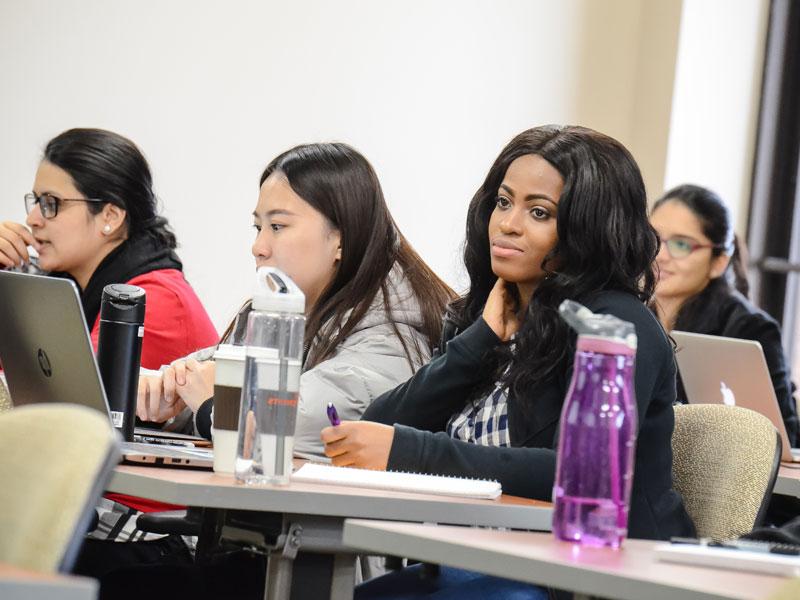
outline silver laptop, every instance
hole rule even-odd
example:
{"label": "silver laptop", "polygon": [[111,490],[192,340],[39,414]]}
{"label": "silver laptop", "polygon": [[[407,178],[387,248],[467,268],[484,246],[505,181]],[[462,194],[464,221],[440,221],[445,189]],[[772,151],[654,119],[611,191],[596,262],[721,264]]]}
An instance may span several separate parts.
{"label": "silver laptop", "polygon": [[[110,416],[106,397],[91,344],[76,285],[71,280],[28,274],[0,271],[0,359],[14,406],[52,402],[61,402],[84,405]],[[171,446],[154,443],[125,442],[123,446],[123,456],[127,462],[211,469],[214,456],[209,449]],[[159,432],[148,429],[137,429],[137,433],[159,438]],[[191,443],[184,435],[183,444]]]}
{"label": "silver laptop", "polygon": [[800,462],[800,450],[791,448],[762,348],[759,342],[755,341],[675,331],[669,333],[677,344],[676,359],[689,404],[705,403],[734,405],[756,411],[769,418],[777,430],[782,440],[782,462]]}

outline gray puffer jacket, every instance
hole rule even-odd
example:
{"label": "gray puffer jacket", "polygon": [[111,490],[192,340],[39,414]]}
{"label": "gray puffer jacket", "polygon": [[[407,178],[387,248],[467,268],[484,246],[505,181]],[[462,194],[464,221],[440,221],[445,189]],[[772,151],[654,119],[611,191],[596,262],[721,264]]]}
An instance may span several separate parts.
{"label": "gray puffer jacket", "polygon": [[326,404],[333,401],[341,420],[358,420],[369,405],[376,397],[406,381],[416,370],[430,359],[430,343],[421,331],[422,317],[418,301],[400,269],[396,266],[390,273],[388,284],[391,313],[398,330],[403,337],[413,362],[412,366],[400,340],[396,334],[384,306],[383,294],[379,291],[366,314],[332,356],[301,375],[299,408],[295,439],[295,451],[323,455],[323,446],[320,440],[320,430],[328,425]]}
{"label": "gray puffer jacket", "polygon": [[[401,269],[395,265],[388,278],[389,304],[397,329],[403,338],[411,358],[410,362],[402,343],[395,332],[384,306],[383,294],[379,291],[365,315],[331,357],[302,373],[300,380],[300,395],[294,445],[296,452],[323,456],[323,445],[320,439],[320,430],[329,425],[326,410],[327,403],[332,402],[342,420],[358,420],[369,405],[376,397],[406,381],[412,374],[430,359],[430,343],[421,330],[423,321],[419,303]],[[191,411],[187,409],[175,422],[171,428],[192,428],[195,432],[210,438],[212,401],[205,402],[194,416],[193,428]],[[241,340],[244,334],[249,304],[237,316],[230,340]],[[194,353],[188,357],[204,361],[212,358],[215,346]]]}

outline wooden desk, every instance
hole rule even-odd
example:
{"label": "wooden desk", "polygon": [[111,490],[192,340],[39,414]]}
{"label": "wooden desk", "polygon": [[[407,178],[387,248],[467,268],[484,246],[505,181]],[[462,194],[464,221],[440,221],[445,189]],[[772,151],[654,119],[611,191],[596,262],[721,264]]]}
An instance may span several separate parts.
{"label": "wooden desk", "polygon": [[0,563],[0,597],[4,600],[50,600],[54,598],[61,600],[96,600],[98,592],[98,581],[89,578],[67,575],[41,573],[9,565],[4,563]]}
{"label": "wooden desk", "polygon": [[627,539],[622,550],[599,548],[584,548],[570,543],[557,541],[548,533],[517,532],[405,523],[348,519],[345,524],[343,539],[347,545],[376,553],[390,552],[423,561],[447,565],[594,596],[628,600],[719,600],[726,599],[749,600],[766,598],[792,580],[786,578],[702,567],[680,565],[656,561],[652,548],[660,542]]}
{"label": "wooden desk", "polygon": [[774,488],[774,493],[779,494],[792,496],[800,498],[800,463],[781,463],[781,464]]}
{"label": "wooden desk", "polygon": [[[344,519],[349,517],[549,531],[552,518],[552,506],[548,503],[507,496],[494,500],[480,500],[410,493],[389,492],[340,486],[292,482],[287,486],[250,486],[236,483],[232,475],[219,475],[211,472],[134,466],[119,466],[115,470],[107,491],[144,497],[163,502],[215,509],[218,523],[203,527],[222,537],[266,549],[269,553],[266,598],[289,598],[293,560],[298,551],[335,555],[331,598],[351,598],[354,579],[354,558],[357,552],[342,542]],[[225,515],[231,511],[251,511],[251,516],[238,512]],[[266,526],[260,517],[270,520]]]}

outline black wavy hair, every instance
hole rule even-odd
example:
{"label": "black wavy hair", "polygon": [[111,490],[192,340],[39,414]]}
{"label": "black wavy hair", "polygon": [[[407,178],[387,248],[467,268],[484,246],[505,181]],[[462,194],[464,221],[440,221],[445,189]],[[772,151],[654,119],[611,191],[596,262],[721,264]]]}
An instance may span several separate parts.
{"label": "black wavy hair", "polygon": [[[294,192],[324,216],[341,237],[341,258],[332,281],[309,312],[306,327],[306,347],[310,348],[305,368],[309,369],[331,356],[367,312],[377,293],[381,291],[386,312],[411,364],[420,364],[422,359],[439,340],[444,310],[453,296],[452,290],[426,265],[398,229],[389,211],[376,173],[366,158],[353,148],[344,143],[315,143],[297,146],[281,154],[271,161],[260,177],[260,184],[276,172],[284,176]],[[427,349],[415,347],[413,356],[394,322],[390,305],[389,274],[396,263],[401,267],[423,314],[421,329],[430,343]]]}
{"label": "black wavy hair", "polygon": [[[157,214],[157,199],[153,190],[152,178],[149,166],[141,151],[132,141],[111,131],[91,128],[75,128],[66,131],[49,141],[45,148],[43,159],[67,172],[73,180],[77,189],[86,197],[99,199],[117,206],[125,210],[128,237],[132,238],[141,235],[151,235],[160,247],[175,248],[178,243],[165,218]],[[102,211],[104,203],[86,203],[90,213],[97,214]]]}
{"label": "black wavy hair", "polygon": [[541,264],[546,276],[534,292],[515,340],[513,354],[509,343],[500,346],[488,360],[496,381],[501,381],[518,397],[525,397],[526,391],[564,369],[570,358],[569,351],[573,336],[556,309],[567,298],[581,302],[601,290],[617,290],[632,294],[646,303],[654,293],[655,281],[652,265],[659,248],[657,235],[648,220],[645,188],[638,166],[626,148],[613,138],[584,127],[547,125],[530,129],[519,134],[502,150],[470,203],[467,220],[464,260],[471,281],[468,293],[451,306],[451,317],[462,328],[479,317],[496,279],[491,267],[488,227],[500,186],[511,163],[521,156],[539,155],[559,172],[564,184],[557,210],[557,243]]}
{"label": "black wavy hair", "polygon": [[[704,289],[684,302],[677,314],[673,328],[684,331],[703,332],[718,320],[718,307],[720,302],[736,290],[746,298],[749,293],[749,285],[746,272],[746,251],[744,245],[735,234],[729,209],[718,195],[708,188],[691,184],[683,184],[668,190],[653,205],[651,214],[664,204],[670,202],[677,202],[689,209],[698,220],[704,234],[712,244],[711,254],[714,258],[724,253],[732,255],[729,264],[722,276],[711,280]],[[651,302],[651,307],[658,316],[657,302]]]}

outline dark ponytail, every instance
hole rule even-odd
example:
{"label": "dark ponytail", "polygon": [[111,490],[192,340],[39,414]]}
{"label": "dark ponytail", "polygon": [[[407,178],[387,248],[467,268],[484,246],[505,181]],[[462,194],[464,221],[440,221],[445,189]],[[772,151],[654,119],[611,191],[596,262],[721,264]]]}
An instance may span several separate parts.
{"label": "dark ponytail", "polygon": [[[157,200],[153,190],[151,173],[145,157],[132,141],[118,134],[106,130],[81,128],[65,131],[50,141],[45,148],[43,159],[67,172],[73,180],[77,189],[87,197],[103,200],[125,210],[127,231],[130,238],[146,235],[152,236],[159,247],[175,248],[178,243],[165,218],[157,214]],[[103,203],[86,203],[91,214],[97,214],[103,209]]]}
{"label": "dark ponytail", "polygon": [[730,262],[730,268],[732,275],[732,286],[745,297],[749,297],[749,283],[747,277],[747,271],[748,253],[745,243],[739,239],[738,235],[734,235],[733,244],[734,250]]}

